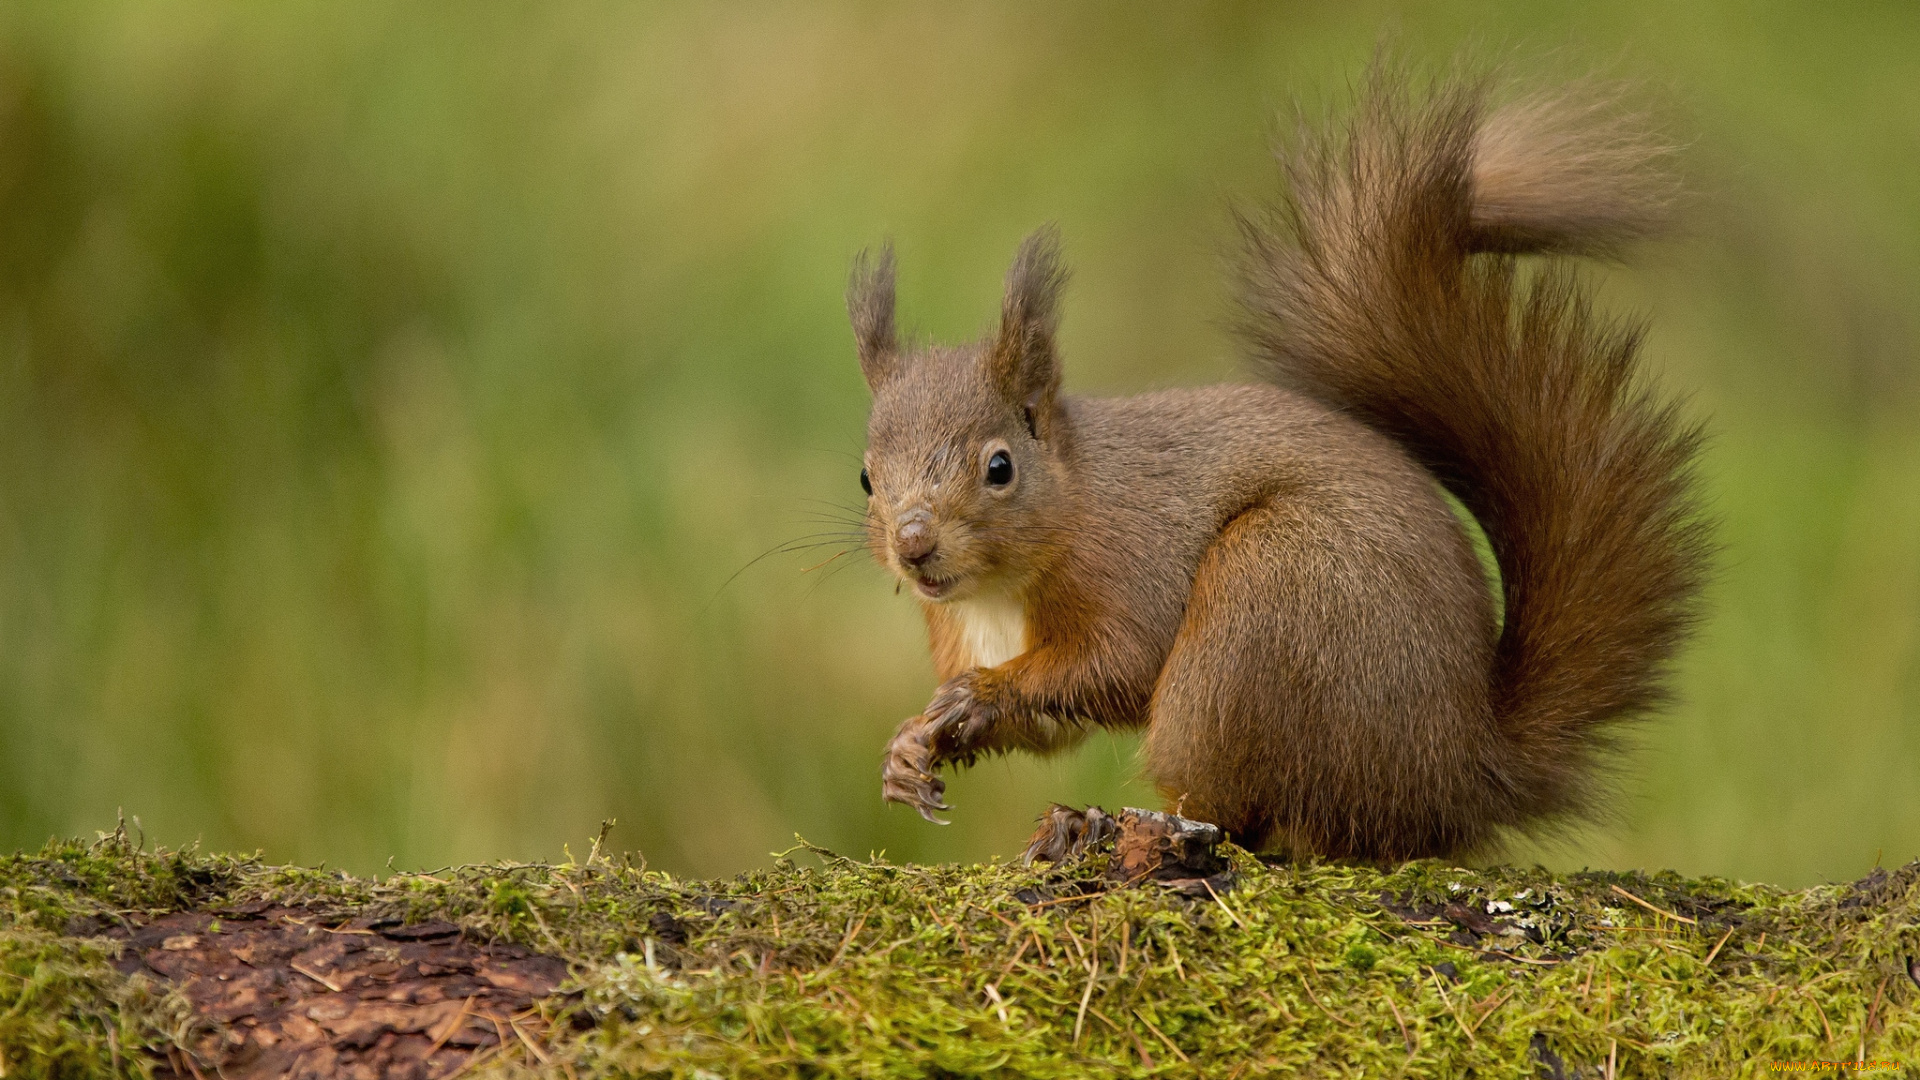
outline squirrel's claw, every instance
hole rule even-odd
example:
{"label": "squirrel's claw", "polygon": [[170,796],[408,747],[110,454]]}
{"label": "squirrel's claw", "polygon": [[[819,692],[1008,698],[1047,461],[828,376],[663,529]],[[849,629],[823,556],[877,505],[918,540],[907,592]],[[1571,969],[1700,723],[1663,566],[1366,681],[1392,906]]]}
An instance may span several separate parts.
{"label": "squirrel's claw", "polygon": [[950,823],[935,816],[934,811],[952,809],[944,800],[945,781],[933,773],[931,742],[932,730],[925,717],[914,717],[903,723],[890,745],[882,767],[883,799],[912,806],[929,822],[944,825]]}
{"label": "squirrel's claw", "polygon": [[941,686],[924,712],[934,764],[948,762],[971,763],[981,740],[991,723],[991,711],[980,699],[977,688],[978,669],[957,676]]}
{"label": "squirrel's claw", "polygon": [[946,682],[937,692],[925,712],[902,723],[889,745],[882,769],[884,799],[912,806],[929,822],[944,825],[950,823],[933,813],[952,809],[944,800],[945,783],[935,772],[944,763],[971,764],[992,717],[976,695],[976,672],[969,672]]}

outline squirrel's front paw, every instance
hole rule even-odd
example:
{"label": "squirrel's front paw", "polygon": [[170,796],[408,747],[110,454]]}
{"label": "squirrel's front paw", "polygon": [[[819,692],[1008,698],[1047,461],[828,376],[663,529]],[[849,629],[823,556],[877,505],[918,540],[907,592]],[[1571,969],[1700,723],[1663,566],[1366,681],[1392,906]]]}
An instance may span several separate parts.
{"label": "squirrel's front paw", "polygon": [[924,716],[916,716],[903,723],[889,745],[882,767],[883,797],[887,800],[912,806],[929,822],[945,825],[947,821],[935,816],[934,811],[951,809],[944,801],[945,783],[933,771],[933,728]]}
{"label": "squirrel's front paw", "polygon": [[923,714],[931,734],[932,765],[951,763],[972,765],[996,713],[983,696],[979,668],[949,680],[939,688]]}

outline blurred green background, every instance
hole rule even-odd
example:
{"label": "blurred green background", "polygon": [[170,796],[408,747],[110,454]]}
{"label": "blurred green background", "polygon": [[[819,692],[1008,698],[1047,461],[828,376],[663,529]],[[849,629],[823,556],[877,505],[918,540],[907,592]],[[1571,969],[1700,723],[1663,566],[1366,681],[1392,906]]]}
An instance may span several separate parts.
{"label": "blurred green background", "polygon": [[1679,671],[1680,706],[1645,730],[1616,823],[1514,856],[1558,865],[1659,866],[1802,885],[1920,856],[1920,21],[1913,6],[1594,3],[1151,5],[60,3],[0,8],[0,850],[109,827],[123,806],[150,838],[371,871],[496,858],[556,858],[617,816],[612,842],[672,871],[711,876],[762,864],[797,832],[838,851],[970,860],[1011,853],[1046,800],[1150,803],[1132,777],[1133,741],[1101,737],[1060,761],[992,761],[954,783],[955,825],[940,830],[878,800],[879,749],[933,688],[916,611],[860,553],[756,556],[855,506],[865,401],[840,303],[849,256],[883,236],[898,241],[906,321],[952,339],[988,325],[1005,261],[1026,229],[1058,220],[1076,268],[1064,333],[1072,389],[1113,393],[1234,375],[1223,275],[1228,201],[1272,192],[1265,136],[1286,101],[1336,101],[1381,41],[1430,60],[1469,45],[1525,74],[1638,79],[1686,139],[1700,205],[1690,235],[1602,278],[1612,301],[1651,312],[1650,360],[1716,432],[1704,475],[1727,545],[1709,622]]}

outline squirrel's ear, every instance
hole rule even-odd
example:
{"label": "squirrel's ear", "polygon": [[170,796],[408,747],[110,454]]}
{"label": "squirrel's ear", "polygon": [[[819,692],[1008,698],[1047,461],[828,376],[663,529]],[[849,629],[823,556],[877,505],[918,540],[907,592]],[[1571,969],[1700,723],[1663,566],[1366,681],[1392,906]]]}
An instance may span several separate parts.
{"label": "squirrel's ear", "polygon": [[1059,319],[1057,302],[1069,276],[1061,261],[1059,230],[1050,224],[1034,231],[1022,243],[1007,276],[1001,323],[990,354],[990,370],[1011,404],[1030,411],[1038,422],[1052,416],[1061,378],[1055,339]]}
{"label": "squirrel's ear", "polygon": [[898,371],[900,352],[895,325],[895,266],[892,245],[887,242],[876,257],[863,250],[855,259],[847,294],[847,305],[855,337],[857,353],[862,372],[870,388],[876,388]]}

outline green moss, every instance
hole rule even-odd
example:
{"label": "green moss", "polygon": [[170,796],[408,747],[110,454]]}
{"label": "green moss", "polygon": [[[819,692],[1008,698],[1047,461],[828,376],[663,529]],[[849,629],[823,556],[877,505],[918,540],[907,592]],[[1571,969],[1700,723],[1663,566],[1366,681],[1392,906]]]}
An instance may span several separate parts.
{"label": "green moss", "polygon": [[1236,889],[1195,899],[1158,886],[1108,892],[1101,856],[1068,867],[902,866],[816,854],[725,882],[683,882],[623,860],[467,867],[376,881],[197,853],[143,853],[112,837],[0,860],[0,1045],[12,1076],[100,1073],[185,1030],[180,1003],[112,970],[110,942],[72,935],[152,912],[265,900],[344,912],[456,919],[478,936],[513,939],[574,963],[578,994],[553,999],[550,1011],[596,1021],[539,1071],[672,1076],[1238,1076],[1296,1067],[1328,1075],[1533,1076],[1543,1053],[1622,1077],[1755,1075],[1774,1061],[1865,1057],[1920,1065],[1920,1030],[1906,958],[1920,953],[1915,914],[1920,864],[1850,885],[1790,892],[1709,879],[1412,864],[1389,870],[1321,863],[1269,867],[1235,850]]}

